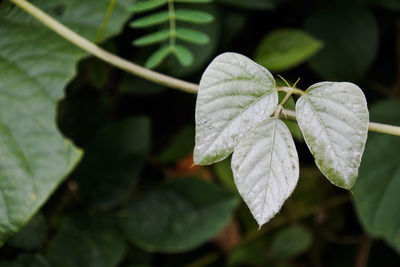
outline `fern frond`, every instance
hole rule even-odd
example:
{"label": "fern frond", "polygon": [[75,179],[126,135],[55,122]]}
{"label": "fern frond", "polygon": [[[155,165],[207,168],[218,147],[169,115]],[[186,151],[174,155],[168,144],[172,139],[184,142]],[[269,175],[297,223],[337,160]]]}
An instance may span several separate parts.
{"label": "fern frond", "polygon": [[166,4],[168,0],[148,0],[144,1],[137,2],[133,5],[129,7],[128,6],[128,11],[137,13],[149,11],[162,6]]}
{"label": "fern frond", "polygon": [[143,28],[152,26],[160,24],[168,21],[169,19],[169,12],[167,11],[163,11],[154,14],[143,17],[134,21],[130,23],[130,26],[133,28]]}
{"label": "fern frond", "polygon": [[176,29],[176,37],[179,39],[196,44],[202,45],[207,44],[210,40],[209,36],[199,31],[191,29],[185,28],[180,28]]}
{"label": "fern frond", "polygon": [[180,64],[185,67],[194,63],[194,55],[189,49],[182,45],[177,43],[177,41],[183,41],[198,45],[206,45],[210,40],[209,36],[197,30],[183,27],[176,27],[176,23],[182,22],[198,24],[204,24],[212,22],[215,18],[210,14],[203,11],[188,9],[175,9],[174,3],[193,3],[198,4],[211,2],[213,0],[142,0],[131,6],[129,10],[137,13],[151,11],[168,3],[168,10],[162,11],[157,11],[156,13],[147,15],[131,22],[129,26],[133,28],[146,28],[154,26],[159,26],[168,22],[169,27],[160,30],[156,32],[145,35],[133,41],[133,45],[138,46],[145,46],[160,43],[164,43],[161,47],[151,54],[144,65],[148,68],[154,68],[161,64],[168,55],[174,55]]}
{"label": "fern frond", "polygon": [[179,9],[175,11],[175,17],[176,19],[181,21],[195,23],[200,24],[204,24],[212,22],[215,18],[210,14],[206,12],[194,10],[186,9]]}
{"label": "fern frond", "polygon": [[144,46],[159,43],[163,41],[168,40],[170,36],[170,32],[168,29],[164,29],[157,32],[152,33],[141,37],[135,40],[133,43],[136,46]]}

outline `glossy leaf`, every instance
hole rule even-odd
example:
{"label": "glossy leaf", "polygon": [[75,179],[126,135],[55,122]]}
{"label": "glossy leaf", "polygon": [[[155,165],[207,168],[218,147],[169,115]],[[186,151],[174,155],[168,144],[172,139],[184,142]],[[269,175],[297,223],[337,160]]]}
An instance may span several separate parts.
{"label": "glossy leaf", "polygon": [[[354,187],[354,197],[355,207],[362,224],[371,236],[384,239],[400,253],[400,209],[397,207],[400,200],[400,156],[399,152],[400,142],[400,137],[371,133],[367,143],[363,159],[360,168],[360,175]],[[400,101],[392,100],[390,101],[384,101],[371,108],[371,120],[390,124],[400,126]]]}
{"label": "glossy leaf", "polygon": [[143,28],[160,24],[165,22],[169,20],[169,12],[167,11],[164,11],[160,12],[153,14],[137,19],[128,25],[134,28]]}
{"label": "glossy leaf", "polygon": [[156,50],[147,60],[145,64],[146,68],[150,68],[151,69],[155,68],[160,65],[163,61],[171,52],[169,45],[165,45]]}
{"label": "glossy leaf", "polygon": [[127,248],[126,242],[117,230],[111,217],[99,216],[91,216],[84,214],[79,213],[68,216],[63,222],[57,234],[49,244],[45,256],[51,266],[66,267],[90,267],[94,266],[99,267],[110,267],[117,266],[122,260]]}
{"label": "glossy leaf", "polygon": [[185,47],[181,45],[175,45],[174,52],[179,62],[182,66],[190,66],[194,61],[194,56],[192,52],[188,49]]}
{"label": "glossy leaf", "polygon": [[379,34],[378,24],[373,14],[366,7],[347,2],[338,1],[321,9],[310,16],[306,22],[306,30],[324,43],[324,47],[310,62],[312,69],[326,79],[336,81],[349,81],[361,79],[366,73],[373,62],[377,53]]}
{"label": "glossy leaf", "polygon": [[[0,245],[9,236],[19,230],[43,204],[76,164],[81,154],[69,141],[64,139],[58,131],[55,123],[57,102],[63,97],[63,89],[75,74],[77,62],[86,55],[83,51],[58,36],[33,18],[16,7],[10,9],[1,7],[0,12],[0,46],[0,181]],[[57,19],[88,39],[94,39],[107,8],[108,1],[88,0],[84,6],[77,0],[48,1],[38,0],[34,4],[53,14]],[[130,15],[125,10],[127,1],[118,1],[102,40],[116,33],[123,25]],[[54,11],[61,5],[68,16],[63,16]]]}
{"label": "glossy leaf", "polygon": [[316,164],[325,176],[335,185],[345,189],[351,189],[358,176],[358,172],[367,137],[369,121],[369,116],[365,97],[361,89],[357,86],[351,83],[343,82],[339,83],[329,82],[321,82],[314,85],[307,89],[306,94],[299,98],[296,104],[297,121],[302,132],[305,140],[315,159]]}
{"label": "glossy leaf", "polygon": [[207,44],[210,40],[208,36],[205,34],[199,31],[187,28],[177,28],[176,31],[176,37],[179,39],[196,44],[201,45]]}
{"label": "glossy leaf", "polygon": [[242,137],[263,120],[269,117],[278,103],[278,95],[275,86],[275,81],[271,74],[264,68],[244,56],[234,53],[224,53],[213,60],[205,71],[200,82],[196,106],[196,134],[194,154],[194,162],[197,164],[209,164],[217,162],[229,156]]}
{"label": "glossy leaf", "polygon": [[296,29],[279,29],[269,33],[261,42],[258,46],[255,53],[255,61],[269,70],[274,72],[283,71],[294,67],[306,61],[322,48],[322,43],[304,31]]}
{"label": "glossy leaf", "polygon": [[198,179],[187,178],[177,180],[131,203],[120,212],[120,225],[127,238],[137,245],[144,249],[151,251],[168,252],[166,253],[180,252],[192,249],[206,242],[227,225],[238,202],[234,196],[212,184]]}
{"label": "glossy leaf", "polygon": [[235,149],[232,158],[232,169],[235,183],[240,194],[248,206],[253,216],[256,220],[260,227],[271,219],[274,215],[278,213],[284,202],[292,193],[297,183],[299,175],[299,166],[298,157],[294,142],[288,129],[284,123],[278,119],[273,118],[267,119],[262,122],[246,136],[242,139]]}
{"label": "glossy leaf", "polygon": [[204,24],[212,22],[214,18],[212,15],[206,12],[197,10],[183,9],[177,9],[175,12],[175,17],[177,20],[194,23],[200,24]]}
{"label": "glossy leaf", "polygon": [[140,0],[142,1],[138,1],[126,9],[130,12],[144,12],[152,10],[161,6],[167,3],[167,0]]}
{"label": "glossy leaf", "polygon": [[170,35],[170,33],[169,29],[165,29],[152,33],[148,34],[137,39],[132,43],[136,46],[143,46],[150,45],[162,42],[168,39]]}

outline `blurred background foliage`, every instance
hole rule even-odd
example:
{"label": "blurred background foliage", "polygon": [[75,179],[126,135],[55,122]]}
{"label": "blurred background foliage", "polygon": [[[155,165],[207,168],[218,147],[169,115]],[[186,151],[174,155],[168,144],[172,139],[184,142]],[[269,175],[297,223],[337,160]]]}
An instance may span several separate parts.
{"label": "blurred background foliage", "polygon": [[[358,180],[352,193],[331,185],[317,169],[295,123],[286,121],[295,138],[301,165],[299,184],[278,215],[260,230],[239,196],[233,182],[229,158],[212,166],[192,166],[192,152],[194,144],[194,113],[196,96],[169,89],[123,72],[77,51],[74,63],[80,58],[76,73],[71,69],[65,97],[57,104],[57,125],[62,134],[85,152],[81,161],[35,216],[1,248],[0,266],[130,267],[149,266],[288,266],[400,266],[400,138],[370,133]],[[182,41],[194,58],[186,65],[170,53],[161,59],[156,70],[197,84],[207,64],[219,53],[230,51],[241,53],[292,82],[301,77],[298,87],[305,89],[310,85],[323,80],[356,82],[363,90],[369,103],[371,121],[400,125],[400,0],[349,0],[345,1],[311,0],[216,0],[189,4],[191,8],[211,14],[213,19],[205,24],[191,25],[194,29],[207,35],[209,39],[205,45]],[[115,36],[101,43],[102,47],[143,66],[157,47],[132,47],[131,41],[167,25],[156,25],[152,28],[128,27],[145,15],[134,15],[125,8],[134,5],[134,1],[123,0],[107,26],[108,34],[104,37]],[[33,1],[58,19],[94,39],[109,1],[100,1],[103,8],[93,9],[93,1]],[[294,109],[294,103],[291,99],[285,108]],[[85,17],[83,9],[93,14],[91,18]],[[6,6],[7,1],[0,1],[0,10]],[[47,41],[60,40],[53,34]],[[14,16],[28,16],[14,10]],[[175,5],[189,5],[182,0]],[[58,53],[49,48],[46,53]]]}

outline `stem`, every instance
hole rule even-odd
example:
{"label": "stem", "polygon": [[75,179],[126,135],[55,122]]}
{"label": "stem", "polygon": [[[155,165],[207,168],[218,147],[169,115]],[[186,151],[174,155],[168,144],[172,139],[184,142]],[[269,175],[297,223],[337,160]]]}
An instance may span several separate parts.
{"label": "stem", "polygon": [[368,263],[368,258],[371,245],[372,241],[370,237],[366,234],[364,234],[358,251],[356,260],[355,267],[366,267]]}
{"label": "stem", "polygon": [[[190,93],[197,93],[198,89],[198,85],[171,77],[145,68],[130,62],[113,54],[108,52],[79,35],[63,25],[30,3],[25,0],[9,0],[40,21],[46,26],[67,40],[89,53],[112,65],[130,73],[165,86]],[[400,136],[400,127],[378,123],[369,122],[369,131],[391,135]],[[282,115],[291,120],[296,120],[296,114],[294,111],[282,109],[281,115]],[[298,89],[291,88],[295,94],[304,94],[304,92]],[[284,86],[277,89],[283,91],[288,91]]]}
{"label": "stem", "polygon": [[[368,131],[373,132],[385,134],[397,136],[400,136],[400,128],[399,126],[395,126],[379,123],[370,122],[369,124]],[[296,121],[296,115],[295,111],[284,109],[282,111],[281,117]]]}
{"label": "stem", "polygon": [[176,33],[176,28],[175,13],[174,4],[174,0],[168,0],[169,21],[170,31],[170,49],[173,51],[175,49]]}
{"label": "stem", "polygon": [[49,28],[57,33],[67,40],[84,50],[101,59],[108,63],[128,72],[148,80],[173,88],[191,93],[196,93],[198,89],[198,85],[184,81],[150,70],[128,61],[108,52],[79,35],[63,25],[30,3],[25,0],[9,0],[40,21]]}
{"label": "stem", "polygon": [[290,87],[277,87],[278,91],[286,92],[287,93],[292,92],[294,94],[299,95],[301,96],[305,94],[305,92],[299,89]]}
{"label": "stem", "polygon": [[286,94],[282,101],[281,102],[277,107],[275,111],[274,117],[277,118],[279,118],[284,106],[289,99],[291,95],[292,95],[294,90],[292,89],[294,88],[289,88],[289,89]]}
{"label": "stem", "polygon": [[117,0],[110,0],[110,2],[107,11],[100,28],[94,40],[94,43],[99,43],[102,36],[108,23],[115,6],[117,2]]}

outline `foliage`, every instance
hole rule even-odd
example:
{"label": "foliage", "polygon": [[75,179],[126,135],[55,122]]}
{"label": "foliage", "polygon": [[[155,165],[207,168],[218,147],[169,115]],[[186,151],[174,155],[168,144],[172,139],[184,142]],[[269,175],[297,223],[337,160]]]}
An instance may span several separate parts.
{"label": "foliage", "polygon": [[135,20],[130,23],[130,27],[137,29],[146,28],[161,25],[161,26],[168,22],[170,27],[166,29],[164,27],[157,31],[141,37],[133,41],[134,46],[144,46],[168,42],[159,47],[146,61],[145,66],[149,68],[154,68],[161,64],[168,55],[173,54],[182,66],[189,66],[193,64],[194,60],[194,55],[185,45],[177,44],[177,40],[192,43],[198,45],[204,45],[210,42],[209,36],[197,30],[178,25],[181,22],[200,24],[207,24],[213,21],[214,17],[210,13],[199,10],[182,8],[178,9],[174,8],[176,3],[197,3],[199,4],[211,2],[211,0],[192,0],[188,1],[182,0],[142,0],[129,7],[128,10],[135,13],[148,12],[165,5],[168,5],[168,11],[159,11],[153,14],[150,14]]}
{"label": "foliage", "polygon": [[[166,86],[131,75],[89,55],[60,37],[11,2],[20,0],[0,0],[0,239],[3,244],[0,253],[0,266],[28,266],[32,267],[71,266],[353,266],[398,266],[400,261],[399,226],[398,137],[369,132],[357,176],[356,172],[364,145],[365,123],[364,101],[360,106],[348,104],[365,95],[370,112],[370,121],[400,126],[398,64],[398,4],[396,0],[305,1],[283,0],[173,0],[176,28],[186,28],[175,41],[186,48],[174,54],[169,49],[157,50],[168,44],[170,34],[168,1],[162,0],[50,0],[29,1],[74,31],[108,51],[132,62],[143,65],[156,53],[155,67],[162,73],[195,83],[202,82],[198,101],[216,109],[211,120],[231,121],[233,112],[246,109],[242,127],[234,128],[217,141],[230,145],[208,158],[219,161],[211,166],[193,165],[193,147],[195,143],[195,122],[207,114],[194,114],[197,96],[172,90]],[[240,195],[254,179],[268,167],[268,161],[258,159],[257,153],[263,154],[269,148],[274,156],[285,156],[287,161],[271,161],[271,187],[283,190],[262,192],[262,186],[256,185],[256,191],[273,197],[263,219],[279,210],[270,221],[260,228]],[[217,77],[202,74],[214,57],[228,51],[236,52],[252,58],[236,55],[242,63],[232,62],[218,69]],[[233,79],[219,94],[222,98],[205,99],[204,79]],[[131,41],[166,29],[156,44],[131,47]],[[326,146],[324,131],[310,131],[314,127],[325,128],[337,151],[355,150],[336,158]],[[225,95],[238,83],[250,94],[245,96]],[[287,95],[292,89],[277,75],[282,75],[292,84],[308,90]],[[326,123],[318,124],[309,108],[313,108]],[[242,101],[261,100],[259,110]],[[363,114],[361,126],[353,120],[355,114]],[[292,113],[281,112],[275,107],[280,104]],[[350,191],[335,187],[333,183],[349,188],[354,184]],[[350,156],[354,165],[343,168]],[[299,124],[291,118],[297,109]],[[204,134],[204,140],[211,140],[212,134]],[[282,173],[290,178],[283,184]],[[222,125],[212,124],[211,130],[215,130]],[[242,71],[247,67],[252,71],[244,75]],[[272,132],[277,139],[271,146]],[[254,154],[246,154],[252,145]],[[243,173],[250,173],[237,183]],[[330,96],[322,100],[320,93]],[[199,39],[193,31],[203,34]],[[342,81],[354,82],[358,87]],[[279,112],[279,120],[273,118]]]}

